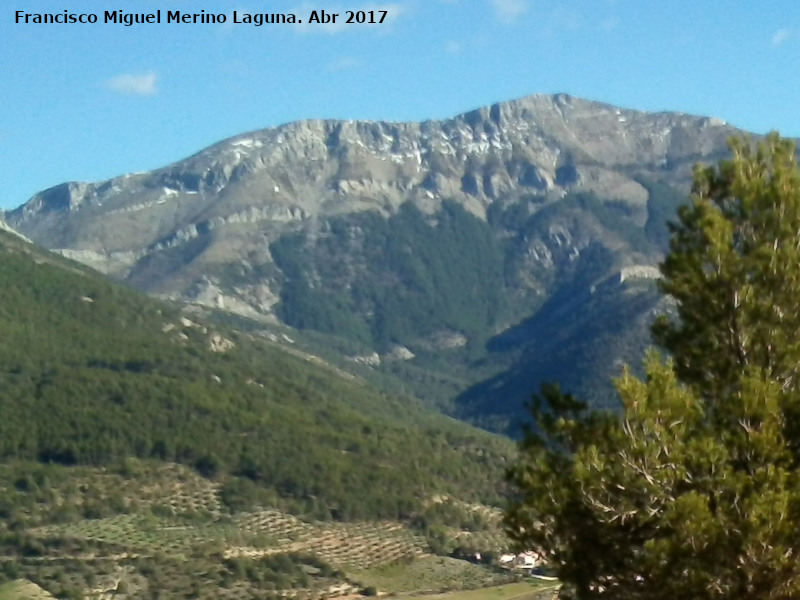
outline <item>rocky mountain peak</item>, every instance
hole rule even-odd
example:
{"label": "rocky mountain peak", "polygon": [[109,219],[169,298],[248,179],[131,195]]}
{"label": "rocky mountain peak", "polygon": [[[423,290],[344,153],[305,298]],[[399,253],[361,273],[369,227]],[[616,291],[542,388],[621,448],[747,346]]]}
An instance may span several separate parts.
{"label": "rocky mountain peak", "polygon": [[[641,182],[644,177],[686,190],[693,164],[699,160],[714,160],[726,151],[725,140],[737,131],[719,120],[674,113],[645,113],[559,94],[536,95],[477,109],[448,119],[411,123],[371,121],[305,120],[239,135],[211,146],[186,159],[152,172],[131,174],[95,183],[65,183],[40,193],[5,217],[10,225],[41,244],[150,291],[180,297],[204,289],[226,287],[215,273],[233,264],[270,271],[272,263],[270,244],[289,231],[325,232],[327,219],[367,212],[390,217],[408,202],[432,218],[442,210],[443,202],[450,200],[483,221],[492,205],[508,206],[524,201],[531,212],[560,201],[567,193],[587,191],[628,205],[635,221],[644,222],[649,192]],[[257,294],[252,281],[237,291],[229,286],[221,293],[237,296],[229,305],[249,305],[254,312],[269,314],[281,287],[275,280],[259,279]],[[552,255],[547,238],[528,241],[538,257]],[[588,243],[591,233],[572,232],[571,238]]]}

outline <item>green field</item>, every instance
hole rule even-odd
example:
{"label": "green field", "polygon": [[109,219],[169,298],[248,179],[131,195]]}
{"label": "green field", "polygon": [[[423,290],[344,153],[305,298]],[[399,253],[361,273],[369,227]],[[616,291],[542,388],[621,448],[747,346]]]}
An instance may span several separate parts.
{"label": "green field", "polygon": [[510,583],[517,579],[516,575],[508,571],[495,570],[465,561],[443,556],[427,555],[412,561],[396,562],[352,572],[352,576],[367,586],[372,586],[378,590],[399,594],[428,594],[453,590],[467,590]]}
{"label": "green field", "polygon": [[17,580],[0,585],[0,600],[45,600],[52,599],[53,596],[32,582],[24,580]]}
{"label": "green field", "polygon": [[527,581],[479,589],[420,596],[409,596],[407,600],[536,600],[548,598],[554,593],[559,585],[551,582],[533,582]]}

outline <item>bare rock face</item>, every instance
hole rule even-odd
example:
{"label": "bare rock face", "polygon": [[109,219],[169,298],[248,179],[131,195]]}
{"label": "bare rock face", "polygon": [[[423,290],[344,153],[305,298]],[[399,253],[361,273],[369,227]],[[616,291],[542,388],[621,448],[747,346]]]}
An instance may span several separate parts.
{"label": "bare rock face", "polygon": [[[584,190],[627,204],[642,224],[649,192],[640,181],[645,176],[686,190],[693,163],[699,160],[713,161],[726,151],[725,140],[737,131],[719,120],[672,113],[648,114],[560,95],[539,95],[476,110],[447,120],[410,123],[310,120],[232,137],[168,167],[151,172],[131,174],[96,183],[65,183],[38,194],[22,206],[4,215],[9,225],[40,244],[147,291],[227,309],[256,318],[271,318],[281,291],[281,274],[270,255],[270,244],[288,231],[304,230],[311,236],[324,235],[327,219],[369,211],[389,217],[408,201],[435,219],[445,200],[451,200],[484,221],[490,207],[524,201],[541,207],[558,202],[567,192]],[[570,242],[578,252],[591,236],[563,225],[554,227],[547,238],[528,239],[528,262],[547,265],[561,246]]]}
{"label": "bare rock face", "polygon": [[13,235],[19,238],[28,243],[33,243],[30,239],[18,232],[7,224],[2,218],[2,213],[0,213],[0,230],[4,231]]}

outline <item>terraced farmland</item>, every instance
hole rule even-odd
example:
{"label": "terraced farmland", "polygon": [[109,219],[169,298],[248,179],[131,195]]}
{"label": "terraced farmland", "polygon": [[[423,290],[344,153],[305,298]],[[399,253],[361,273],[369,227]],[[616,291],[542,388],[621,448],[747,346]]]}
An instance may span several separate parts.
{"label": "terraced farmland", "polygon": [[[86,591],[122,585],[132,590],[132,598],[144,594],[149,581],[174,586],[174,594],[191,593],[200,582],[209,589],[220,589],[218,598],[260,598],[264,595],[313,599],[350,594],[366,586],[389,592],[437,591],[480,587],[508,582],[512,576],[463,561],[431,555],[425,535],[401,523],[388,521],[339,522],[307,521],[272,507],[232,513],[221,500],[223,491],[218,484],[180,466],[135,463],[112,470],[77,468],[66,478],[48,470],[20,470],[12,477],[0,472],[0,492],[12,499],[23,529],[19,531],[15,551],[0,547],[0,573],[14,563],[21,569],[13,577],[24,577],[46,587],[46,580],[37,578],[37,573],[61,577],[60,594],[79,589]],[[461,531],[451,528],[448,535],[457,543],[485,544],[487,549],[503,543],[501,531]],[[284,568],[295,574],[289,580],[281,575]],[[115,579],[109,583],[99,584],[103,577]]]}
{"label": "terraced farmland", "polygon": [[265,509],[260,511],[241,513],[236,517],[234,521],[239,528],[249,533],[257,533],[266,534],[274,538],[278,544],[286,545],[306,540],[314,533],[315,529],[312,525],[293,516],[273,509]]}
{"label": "terraced farmland", "polygon": [[229,554],[255,555],[281,551],[306,552],[315,554],[333,565],[344,568],[357,567],[367,568],[425,555],[428,548],[424,538],[410,531],[401,524],[388,522],[338,523],[306,523],[294,517],[272,510],[267,510],[254,513],[241,514],[236,521],[242,531],[252,535],[263,534],[277,541],[276,547],[267,549],[249,548],[230,549]]}
{"label": "terraced farmland", "polygon": [[[132,556],[153,556],[159,554],[186,555],[202,547],[224,548],[224,556],[262,556],[284,552],[302,552],[316,555],[334,566],[368,568],[425,555],[428,549],[424,538],[397,522],[326,523],[322,522],[308,522],[274,509],[245,512],[230,517],[222,513],[214,486],[206,481],[179,471],[179,479],[167,479],[168,485],[153,485],[137,490],[143,494],[136,503],[140,510],[130,513],[34,528],[29,532],[41,539],[70,538],[121,548]],[[110,482],[94,481],[96,485]]]}
{"label": "terraced farmland", "polygon": [[125,549],[133,556],[153,556],[159,554],[184,555],[199,548],[222,544],[240,544],[250,541],[237,527],[222,523],[212,522],[189,525],[174,520],[159,518],[151,515],[131,514],[101,519],[85,520],[75,523],[49,526],[33,530],[33,534],[43,538],[58,538],[62,537],[79,539],[104,545],[113,545]]}

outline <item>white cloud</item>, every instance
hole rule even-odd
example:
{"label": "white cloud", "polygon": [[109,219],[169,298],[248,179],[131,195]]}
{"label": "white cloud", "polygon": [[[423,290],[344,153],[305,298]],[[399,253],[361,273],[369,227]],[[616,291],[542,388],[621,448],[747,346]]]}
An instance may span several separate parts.
{"label": "white cloud", "polygon": [[157,91],[157,74],[152,72],[137,74],[121,74],[111,78],[107,82],[107,87],[111,90],[119,93],[131,95],[154,95]]}
{"label": "white cloud", "polygon": [[363,64],[362,61],[352,57],[342,57],[338,59],[333,61],[329,65],[329,70],[334,71],[341,71],[353,69],[359,67]]}
{"label": "white cloud", "polygon": [[609,32],[615,30],[618,26],[620,22],[618,18],[614,17],[609,17],[602,20],[599,25],[600,30],[605,32]]}
{"label": "white cloud", "polygon": [[490,41],[488,37],[483,33],[467,37],[459,40],[453,39],[444,41],[442,47],[446,53],[455,56],[470,52],[475,50],[479,50],[488,46]]}
{"label": "white cloud", "polygon": [[772,45],[776,47],[781,45],[793,36],[793,32],[788,29],[780,29],[773,35],[772,40]]}
{"label": "white cloud", "polygon": [[499,20],[506,22],[510,22],[528,12],[529,8],[529,0],[492,0],[492,5],[494,9],[495,13]]}
{"label": "white cloud", "polygon": [[463,47],[462,43],[455,41],[448,41],[445,46],[446,52],[453,55],[461,53]]}
{"label": "white cloud", "polygon": [[567,31],[578,31],[584,27],[584,20],[580,12],[572,8],[561,6],[555,7],[549,16],[549,26],[555,33]]}

